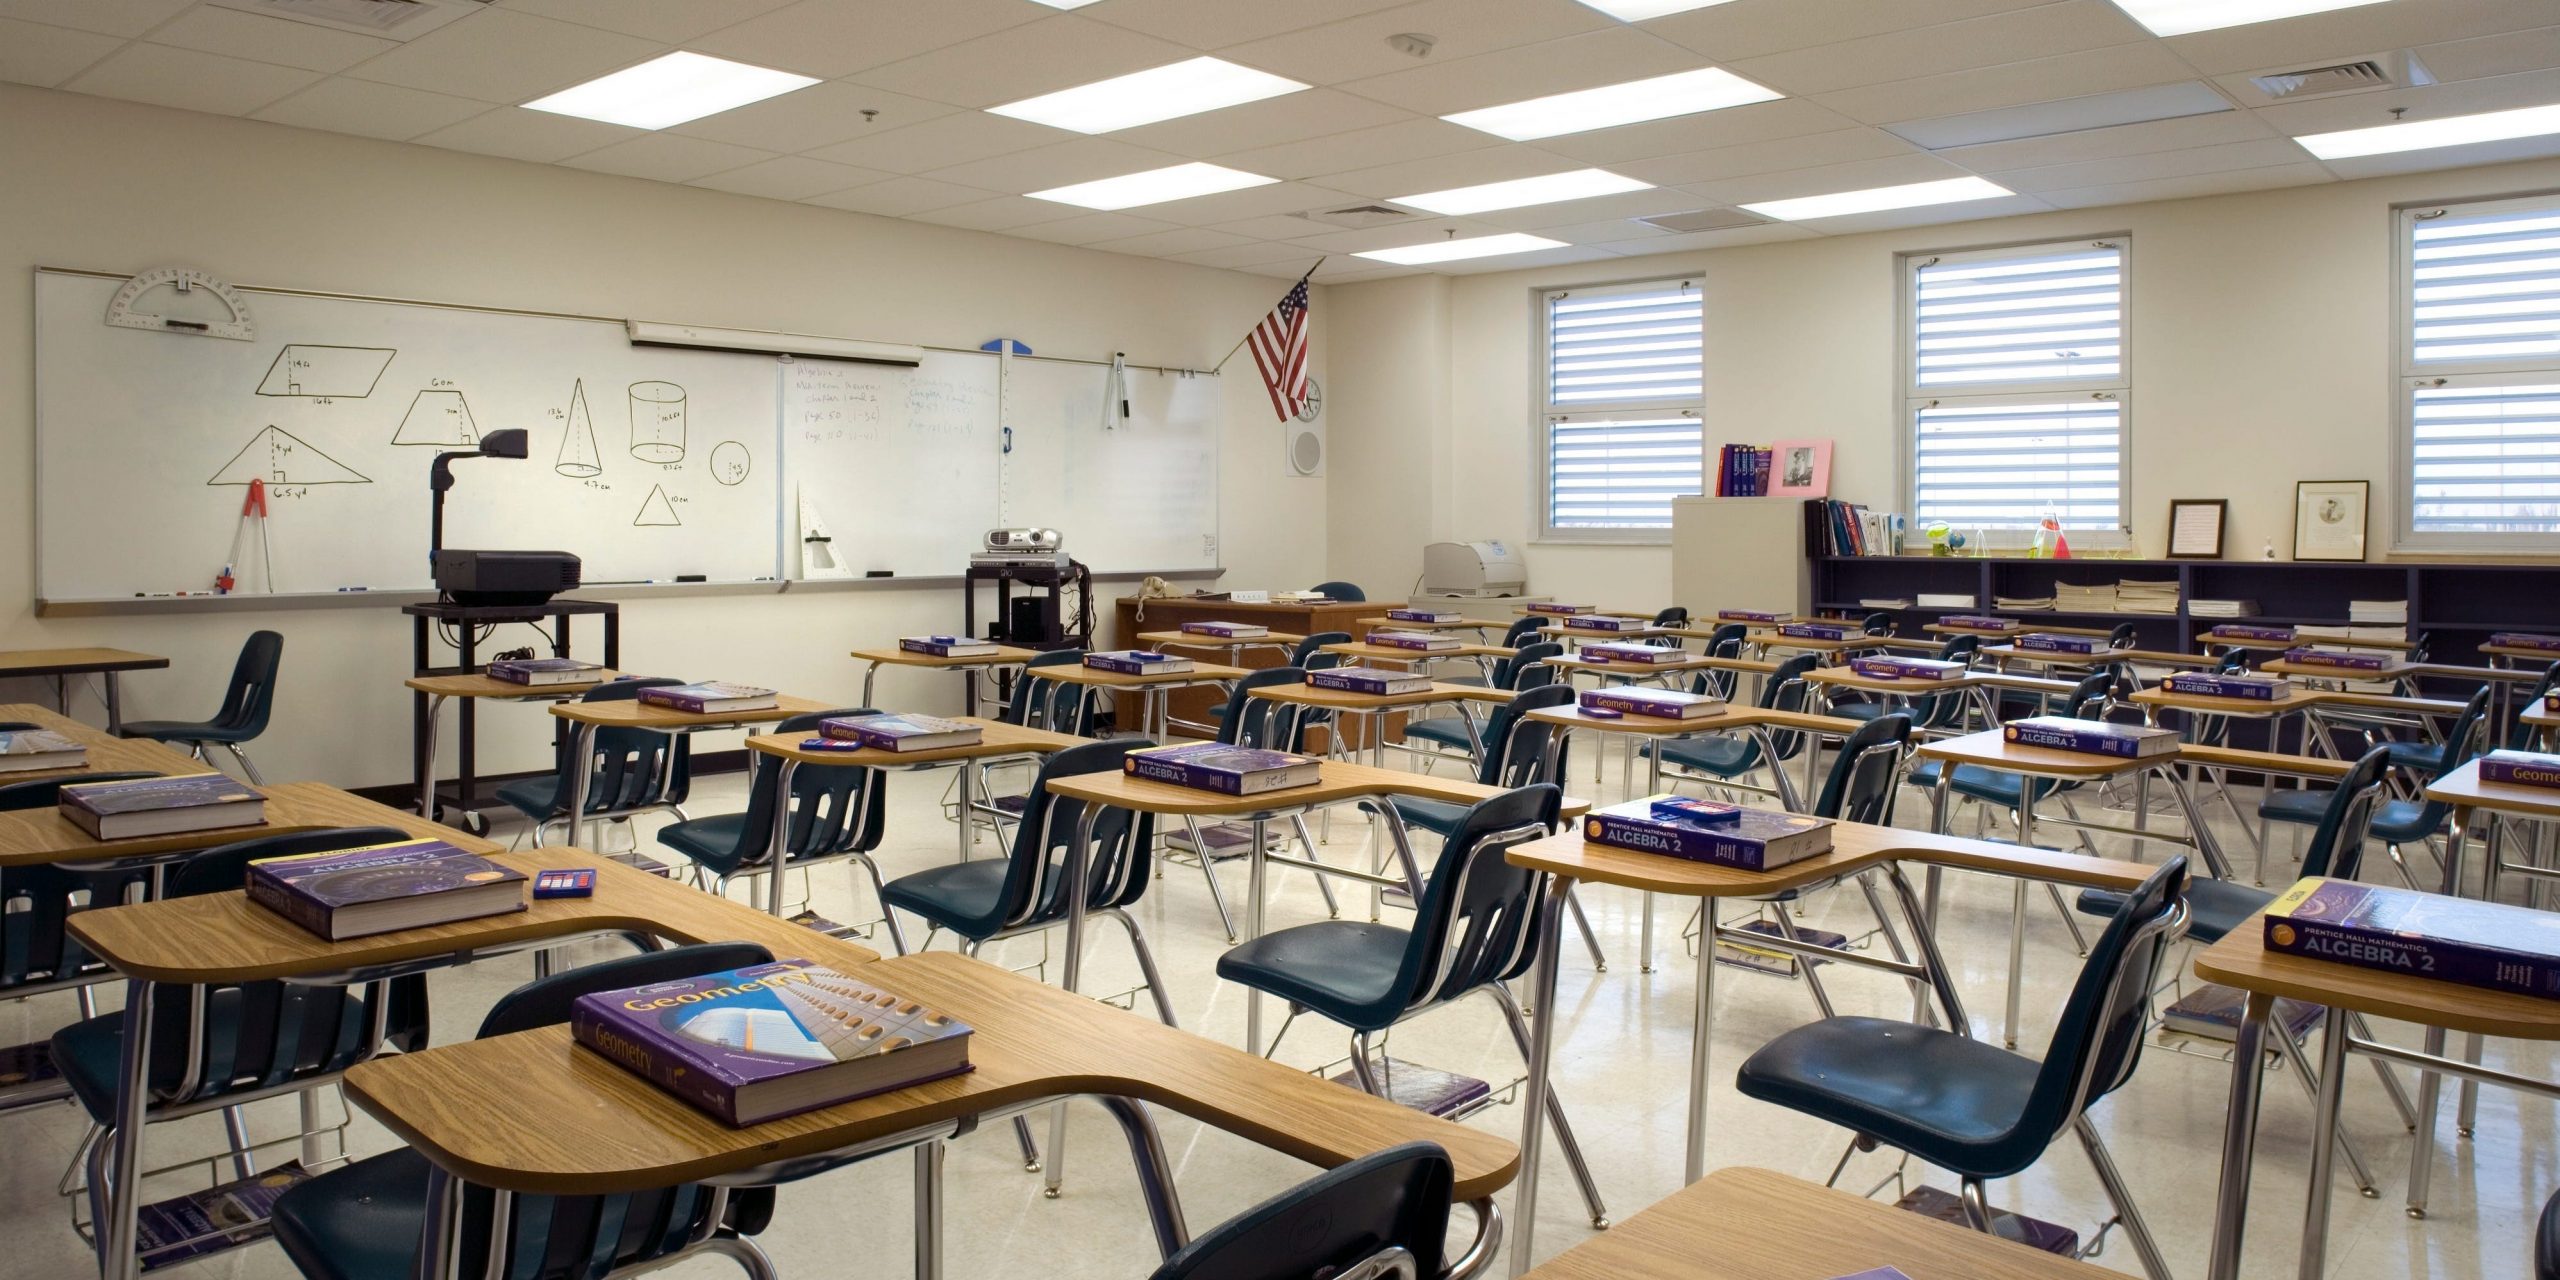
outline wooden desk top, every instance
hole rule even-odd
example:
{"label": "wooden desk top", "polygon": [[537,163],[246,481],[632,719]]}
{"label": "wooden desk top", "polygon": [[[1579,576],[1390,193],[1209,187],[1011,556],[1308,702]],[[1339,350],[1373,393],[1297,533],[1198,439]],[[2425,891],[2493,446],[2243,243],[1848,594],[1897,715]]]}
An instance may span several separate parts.
{"label": "wooden desk top", "polygon": [[[494,855],[506,864],[527,873],[560,868],[592,868],[598,873],[595,893],[589,898],[532,899],[525,911],[332,943],[249,901],[241,891],[74,912],[66,927],[88,947],[128,977],[191,984],[314,976],[473,950],[607,931],[633,931],[683,943],[741,940],[760,943],[779,956],[799,955],[816,935],[806,928],[585,850],[559,846]],[[847,942],[844,954],[869,950]]]}
{"label": "wooden desk top", "polygon": [[[1713,669],[1727,669],[1731,659],[1715,659],[1695,654],[1660,662],[1619,661],[1593,657],[1577,652],[1546,659],[1547,665],[1564,670],[1634,676],[1658,673],[1674,673]],[[1775,670],[1773,662],[1767,669]]]}
{"label": "wooden desk top", "polygon": [[2544,670],[2527,667],[2485,667],[2440,663],[2414,663],[2411,668],[2413,673],[2419,676],[2458,679],[2481,683],[2534,683],[2543,678]]}
{"label": "wooden desk top", "polygon": [[1274,613],[1283,614],[1303,614],[1313,611],[1360,609],[1375,612],[1382,607],[1380,602],[1330,600],[1301,602],[1278,601],[1251,603],[1222,598],[1214,599],[1191,596],[1176,596],[1149,598],[1122,596],[1115,602],[1117,606],[1129,606],[1134,610],[1162,606],[1181,609],[1203,609],[1242,615]]}
{"label": "wooden desk top", "polygon": [[2313,694],[2320,706],[2396,711],[2449,718],[2461,715],[2468,705],[2464,701],[2360,692],[2345,690],[2315,690]]}
{"label": "wooden desk top", "polygon": [[2488,1035],[2536,1040],[2560,1040],[2560,1002],[2267,951],[2261,919],[2252,917],[2196,956],[2193,969],[2204,980],[2315,1004],[2347,1008],[2373,1016]]}
{"label": "wooden desk top", "polygon": [[1382,616],[1355,618],[1357,625],[1378,629],[1397,629],[1418,631],[1477,630],[1498,627],[1507,627],[1507,622],[1499,619],[1462,618],[1448,622],[1423,622],[1394,619]]}
{"label": "wooden desk top", "polygon": [[593,673],[593,678],[572,683],[534,686],[504,681],[479,673],[407,678],[404,683],[405,688],[438,697],[482,699],[533,700],[576,698],[598,685],[618,677],[621,673],[608,670]]}
{"label": "wooden desk top", "polygon": [[2204,714],[2245,717],[2276,717],[2306,710],[2319,704],[2328,694],[2289,685],[2274,698],[2265,700],[2180,693],[2157,687],[2136,691],[2129,700],[2135,704],[2148,708],[2171,709]]}
{"label": "wooden desk top", "polygon": [[2129,648],[2109,649],[2093,654],[2070,654],[2020,649],[2013,644],[1984,645],[1979,651],[1983,656],[1999,660],[2045,665],[2086,666],[2104,663],[2115,663],[2199,669],[2214,666],[2218,660],[2206,655]]}
{"label": "wooden desk top", "polygon": [[171,664],[166,657],[113,648],[86,647],[74,648],[0,651],[0,676],[66,675],[168,668]]}
{"label": "wooden desk top", "polygon": [[[1124,773],[1101,773],[1051,780],[1052,794],[1108,806],[1168,815],[1228,816],[1287,811],[1355,801],[1366,797],[1399,794],[1469,806],[1504,790],[1464,780],[1334,760],[1324,760],[1318,783],[1249,797],[1238,797],[1132,777]],[[1589,810],[1589,802],[1566,796],[1561,804],[1564,817],[1574,818]]]}
{"label": "wooden desk top", "polygon": [[2560,727],[2560,713],[2544,709],[2543,705],[2539,701],[2517,712],[2518,723],[2540,728]]}
{"label": "wooden desk top", "polygon": [[855,649],[848,656],[878,665],[892,665],[957,670],[1020,665],[1039,655],[1038,651],[999,645],[996,654],[961,657],[943,657],[905,650],[898,647]]}
{"label": "wooden desk top", "polygon": [[1371,644],[1364,641],[1352,641],[1321,646],[1319,651],[1367,661],[1412,662],[1476,657],[1509,658],[1517,651],[1511,648],[1488,644],[1463,643],[1455,647],[1429,651]]}
{"label": "wooden desk top", "polygon": [[1267,631],[1261,636],[1233,638],[1184,632],[1177,630],[1139,632],[1134,638],[1137,643],[1159,647],[1168,646],[1220,650],[1257,646],[1291,647],[1307,638],[1302,634],[1279,631]]}
{"label": "wooden desk top", "polygon": [[957,721],[982,727],[981,741],[970,745],[927,750],[897,752],[875,749],[852,751],[803,749],[806,733],[759,735],[746,739],[746,748],[805,764],[886,768],[1015,755],[1046,754],[1095,741],[1089,738],[976,717],[952,717]]}
{"label": "wooden desk top", "polygon": [[2536,647],[2489,644],[2485,643],[2477,647],[2479,652],[2505,657],[2544,662],[2560,661],[2560,651]]}
{"label": "wooden desk top", "polygon": [[1189,671],[1136,675],[1107,671],[1079,664],[1067,664],[1039,669],[1042,677],[1064,683],[1111,689],[1133,689],[1219,683],[1240,679],[1251,673],[1246,669],[1210,663],[1195,662]]}
{"label": "wooden desk top", "polygon": [[[1671,628],[1651,625],[1620,629],[1581,628],[1570,625],[1571,619],[1561,619],[1556,624],[1544,629],[1546,639],[1569,637],[1579,643],[1655,639],[1672,635]],[[1600,615],[1636,617],[1649,615]]]}
{"label": "wooden desk top", "polygon": [[1975,682],[1969,672],[1943,678],[1896,677],[1877,677],[1858,672],[1846,665],[1816,668],[1805,674],[1808,682],[1817,685],[1847,688],[1900,696],[1927,696],[1963,689]]}
{"label": "wooden desk top", "polygon": [[[0,867],[84,862],[182,853],[264,836],[335,827],[382,826],[400,829],[418,837],[443,840],[465,851],[489,856],[500,851],[499,845],[360,798],[324,783],[303,782],[264,785],[266,822],[260,825],[100,842],[50,808],[0,813]],[[199,765],[192,772],[211,772]]]}
{"label": "wooden desk top", "polygon": [[1914,1280],[2104,1280],[2119,1274],[1767,1170],[1737,1167],[1719,1170],[1530,1271],[1526,1280],[1827,1280],[1891,1264]]}
{"label": "wooden desk top", "polygon": [[2415,642],[2405,639],[2354,639],[2332,636],[2303,636],[2298,632],[2293,640],[2280,640],[2213,636],[2209,630],[2197,634],[2197,643],[2202,647],[2259,651],[2277,651],[2307,647],[2407,651],[2416,648]]}
{"label": "wooden desk top", "polygon": [[839,705],[788,695],[779,695],[774,708],[701,714],[694,714],[633,699],[598,702],[563,702],[548,708],[553,716],[605,728],[626,728],[667,731],[701,728],[712,729],[750,724],[775,723],[800,715],[837,709]]}
{"label": "wooden desk top", "polygon": [[2481,781],[2479,774],[2479,761],[2475,759],[2465,763],[2428,785],[2424,793],[2426,799],[2450,804],[2460,811],[2482,810],[2549,819],[2560,819],[2560,789]]}
{"label": "wooden desk top", "polygon": [[1287,704],[1344,711],[1366,712],[1450,702],[1481,700],[1487,691],[1481,687],[1435,682],[1429,689],[1403,694],[1375,694],[1306,685],[1281,684],[1253,688],[1248,696]]}
{"label": "wooden desk top", "polygon": [[1780,660],[1764,658],[1700,656],[1694,659],[1693,665],[1700,669],[1708,669],[1766,675],[1774,673],[1781,664]]}
{"label": "wooden desk top", "polygon": [[2324,757],[2315,757],[2239,748],[2185,744],[2180,747],[2176,757],[2180,763],[2220,769],[2279,774],[2321,780],[2341,779],[2352,771],[2353,762]]}
{"label": "wooden desk top", "polygon": [[2415,666],[2404,661],[2389,660],[2380,669],[2357,669],[2298,663],[2280,659],[2262,662],[2259,669],[2267,673],[2299,678],[2341,681],[2389,682],[2415,673]]}
{"label": "wooden desk top", "polygon": [[1591,716],[1574,704],[1526,712],[1525,718],[1570,729],[1661,738],[1675,738],[1751,728],[1752,720],[1739,714],[1742,708],[1730,708],[1723,714],[1680,720],[1663,717],[1628,715],[1612,718]]}
{"label": "wooden desk top", "polygon": [[31,704],[0,704],[0,721],[30,723],[80,743],[86,748],[86,762],[72,768],[0,772],[0,784],[101,772],[141,772],[173,777],[207,772],[211,766],[156,740],[120,738],[47,708]]}
{"label": "wooden desk top", "polygon": [[1914,862],[2047,880],[2083,887],[2123,890],[2138,887],[2154,868],[2141,864],[1891,827],[1844,822],[1835,823],[1833,850],[1768,872],[1754,872],[1698,861],[1589,843],[1579,829],[1515,846],[1507,856],[1513,864],[1571,878],[1687,897],[1751,897],[1823,883],[1886,862]]}
{"label": "wooden desk top", "polygon": [[[1950,625],[1941,622],[1925,624],[1920,630],[1933,635],[1972,635],[1986,638],[2009,637],[2025,634],[2038,633],[2105,638],[2111,634],[2110,630],[2091,628],[2039,624],[2032,615],[2020,615],[2015,618],[2019,625],[2011,630],[1993,631]],[[2127,615],[2130,617],[2156,615]]]}
{"label": "wooden desk top", "polygon": [[[441,1167],[473,1183],[525,1193],[602,1194],[662,1187],[823,1153],[983,1112],[1065,1095],[1108,1094],[1158,1104],[1319,1166],[1331,1166],[1406,1141],[1441,1143],[1455,1161],[1457,1198],[1482,1198],[1508,1184],[1517,1169],[1518,1149],[1497,1134],[1450,1123],[957,954],[927,953],[865,964],[863,979],[947,1013],[974,1027],[970,1073],[735,1130],[592,1052],[575,1046],[563,1025],[387,1057],[351,1068],[345,1083],[358,1104]],[[831,963],[842,961],[841,944],[806,931],[799,955]]]}
{"label": "wooden desk top", "polygon": [[1774,629],[1756,629],[1746,634],[1746,644],[1767,649],[1789,649],[1821,653],[1833,653],[1848,649],[1875,647],[1882,638],[1855,634],[1844,640],[1829,640],[1786,636]]}
{"label": "wooden desk top", "polygon": [[2110,777],[2176,761],[2176,752],[2141,760],[2008,743],[1999,728],[1966,735],[1924,742],[1915,749],[1918,757],[1982,766],[2003,771],[2057,779],[2093,779]]}
{"label": "wooden desk top", "polygon": [[1563,620],[1570,617],[1595,615],[1615,617],[1649,619],[1658,615],[1658,610],[1634,610],[1591,608],[1578,615],[1540,611],[1523,607],[1512,610],[1513,617],[1536,617],[1546,619],[1560,625]]}

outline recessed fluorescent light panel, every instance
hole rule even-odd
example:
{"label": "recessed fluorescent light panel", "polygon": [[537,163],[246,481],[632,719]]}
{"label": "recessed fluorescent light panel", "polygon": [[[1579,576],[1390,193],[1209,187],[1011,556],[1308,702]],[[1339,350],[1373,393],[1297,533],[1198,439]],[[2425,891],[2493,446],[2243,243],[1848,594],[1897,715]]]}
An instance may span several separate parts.
{"label": "recessed fluorescent light panel", "polygon": [[1407,196],[1390,197],[1393,202],[1444,215],[1457,216],[1651,189],[1651,184],[1596,168],[1574,171]]}
{"label": "recessed fluorescent light panel", "polygon": [[1066,10],[1077,9],[1098,2],[1098,0],[1034,0],[1035,3],[1039,3],[1055,9]]}
{"label": "recessed fluorescent light panel", "polygon": [[1784,95],[1715,67],[1562,94],[1444,116],[1444,120],[1517,141],[1533,140],[1780,99]]}
{"label": "recessed fluorescent light panel", "polygon": [[684,51],[678,51],[524,104],[526,108],[649,130],[661,129],[784,94],[819,82],[814,78]]}
{"label": "recessed fluorescent light panel", "polygon": [[2164,37],[2251,24],[2384,2],[2380,0],[2114,0],[2118,6],[2159,37]]}
{"label": "recessed fluorescent light panel", "polygon": [[1100,134],[1275,97],[1309,88],[1303,83],[1209,57],[1200,57],[987,109],[992,113],[1087,134]]}
{"label": "recessed fluorescent light panel", "polygon": [[2297,137],[2296,141],[2320,159],[2340,159],[2560,134],[2560,103],[2512,110],[2395,124]]}
{"label": "recessed fluorescent light panel", "polygon": [[1782,221],[1798,221],[1914,207],[1920,207],[2009,196],[2014,192],[1977,176],[1953,179],[1740,205],[1746,211]]}
{"label": "recessed fluorescent light panel", "polygon": [[1360,252],[1354,256],[1402,265],[1421,265],[1566,247],[1566,242],[1522,233],[1512,233],[1428,243],[1389,249]]}
{"label": "recessed fluorescent light panel", "polygon": [[1654,18],[1730,3],[1732,0],[1579,0],[1585,5],[1626,22],[1639,22]]}
{"label": "recessed fluorescent light panel", "polygon": [[1191,163],[1030,193],[1030,197],[1105,211],[1118,210],[1271,184],[1279,179],[1203,163]]}

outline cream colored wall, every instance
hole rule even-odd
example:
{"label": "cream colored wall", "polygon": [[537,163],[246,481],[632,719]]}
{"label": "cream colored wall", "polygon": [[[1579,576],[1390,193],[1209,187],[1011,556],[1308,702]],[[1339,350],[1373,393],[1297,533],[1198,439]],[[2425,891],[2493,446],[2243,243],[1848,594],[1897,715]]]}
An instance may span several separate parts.
{"label": "cream colored wall", "polygon": [[[0,507],[19,514],[0,524],[0,649],[109,644],[172,656],[175,668],[126,678],[129,717],[197,717],[211,712],[242,637],[263,626],[287,637],[276,724],[255,751],[268,775],[359,785],[399,781],[408,775],[408,621],[388,608],[40,620],[33,611],[31,271],[39,264],[121,270],[187,263],[240,282],[959,346],[1010,335],[1055,355],[1128,351],[1134,360],[1206,367],[1270,308],[1285,281],[631,179],[0,84],[0,388]],[[623,609],[625,667],[692,678],[738,678],[850,704],[861,687],[848,647],[961,622],[957,587],[629,599]],[[1326,482],[1289,477],[1264,390],[1241,358],[1225,378],[1229,424],[1222,443],[1221,542],[1230,585],[1294,589],[1321,578]],[[483,720],[483,770],[542,767],[549,757],[539,711],[497,707]],[[879,701],[920,710],[957,709],[956,681],[892,673],[881,678]],[[0,682],[0,700],[50,700],[50,682]],[[46,501],[118,501],[118,494],[46,494]],[[516,627],[501,644],[535,639]]]}
{"label": "cream colored wall", "polygon": [[[1340,343],[1331,366],[1334,384],[1387,398],[1446,395],[1445,417],[1376,413],[1337,401],[1336,434],[1442,431],[1428,449],[1381,440],[1364,446],[1383,459],[1450,458],[1445,484],[1426,485],[1408,471],[1342,466],[1331,479],[1336,525],[1327,563],[1332,577],[1401,585],[1418,573],[1423,540],[1501,537],[1528,543],[1531,588],[1636,608],[1669,600],[1668,548],[1534,543],[1534,291],[1573,284],[1694,277],[1704,288],[1706,436],[1710,453],[1722,442],[1810,436],[1836,440],[1833,495],[1889,509],[1900,507],[1896,253],[2126,233],[2132,237],[2129,349],[2133,377],[2130,512],[2141,551],[2160,555],[2171,498],[2229,498],[2228,554],[2290,553],[2293,483],[2300,478],[2372,480],[2375,555],[2388,545],[2394,204],[2560,189],[2560,162],[2541,162],[1839,237],[1787,241],[1517,272],[1450,277],[1431,290],[1404,278],[1334,288],[1331,319],[1341,334],[1446,327],[1445,342],[1412,334],[1393,344]],[[1386,524],[1352,516],[1407,501],[1428,503]],[[1734,548],[1735,555],[1796,556],[1792,545]],[[1433,345],[1452,353],[1442,369],[1414,359]]]}

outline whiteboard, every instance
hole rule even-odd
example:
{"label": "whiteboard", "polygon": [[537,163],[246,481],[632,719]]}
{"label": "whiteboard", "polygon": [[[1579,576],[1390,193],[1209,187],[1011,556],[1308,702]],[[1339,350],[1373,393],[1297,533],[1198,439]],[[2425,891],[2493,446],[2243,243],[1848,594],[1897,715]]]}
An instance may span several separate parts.
{"label": "whiteboard", "polygon": [[[1002,523],[998,498],[998,361],[990,355],[929,352],[920,368],[800,358],[786,362],[783,375],[784,431],[799,501],[821,517],[834,554],[853,577],[880,570],[900,575],[955,574],[982,545],[983,532]],[[789,557],[794,574],[800,571],[797,555]]]}
{"label": "whiteboard", "polygon": [[484,433],[518,426],[531,432],[530,458],[458,460],[446,507],[448,547],[558,549],[580,555],[586,581],[749,580],[779,574],[782,472],[777,455],[781,364],[771,357],[631,346],[620,323],[351,298],[246,291],[258,332],[252,343],[111,327],[102,321],[119,279],[40,270],[36,285],[39,596],[60,600],[207,590],[233,550],[251,477],[266,484],[266,556],[251,548],[236,568],[243,591],[307,592],[428,587],[429,464],[439,450],[470,447]]}
{"label": "whiteboard", "polygon": [[1223,399],[1216,378],[1132,369],[1125,374],[1131,416],[1105,424],[1109,370],[1087,364],[1008,360],[1003,411],[1013,434],[1003,460],[1003,525],[1052,527],[1064,532],[1069,552],[1098,573],[1212,568],[1217,566],[1219,434]]}

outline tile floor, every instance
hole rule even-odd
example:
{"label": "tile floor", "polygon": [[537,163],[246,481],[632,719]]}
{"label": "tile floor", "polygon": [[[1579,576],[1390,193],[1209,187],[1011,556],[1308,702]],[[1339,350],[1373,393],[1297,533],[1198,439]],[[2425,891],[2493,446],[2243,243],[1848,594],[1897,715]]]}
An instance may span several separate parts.
{"label": "tile floor", "polygon": [[[1679,1186],[1693,964],[1677,952],[1681,905],[1663,903],[1655,971],[1637,964],[1638,898],[1602,888],[1585,899],[1611,963],[1600,973],[1573,947],[1563,972],[1558,1087],[1595,1162],[1610,1213],[1621,1221]],[[2553,1107],[2499,1090],[2483,1094],[2478,1139],[2456,1143],[2446,1105],[2431,1217],[2413,1222],[2401,1210],[2411,1143],[2363,1064],[2349,1079],[2346,1120],[2381,1186],[2378,1200],[2341,1186],[2332,1223],[2331,1275],[2347,1280],[2393,1277],[2522,1277],[2535,1214],[2560,1181]],[[1135,1186],[1104,1113],[1077,1107],[1073,1161],[1064,1198],[1046,1201],[1000,1125],[955,1145],[949,1164],[948,1275],[1143,1276],[1154,1262]],[[2178,1276],[2203,1274],[2228,1073],[2222,1062],[2152,1051],[2132,1081],[2098,1108],[2098,1120]],[[1733,1068],[1756,1046],[1814,1013],[1799,982],[1726,969],[1719,990],[1710,1163],[1765,1166],[1819,1180],[1841,1152],[1844,1133],[1732,1093]],[[787,1277],[893,1276],[908,1272],[910,1166],[893,1158],[788,1186],[764,1245]],[[49,1280],[92,1272],[54,1187],[81,1129],[69,1104],[0,1118],[0,1277]],[[1138,908],[1188,1029],[1234,1044],[1242,1039],[1242,993],[1215,980],[1213,962],[1226,945],[1196,868],[1172,865]],[[2307,1164],[2308,1099],[2271,1072],[2265,1102],[2247,1276],[2292,1275]],[[1180,1118],[1160,1119],[1190,1222],[1199,1230],[1307,1175],[1308,1167]],[[2009,890],[2003,882],[1953,875],[1942,937],[1979,1033],[1990,1034],[2003,1002]],[[1502,1083],[1521,1070],[1497,1010],[1482,1001],[1443,1011],[1394,1033],[1397,1055]],[[1994,1188],[1994,1201],[2085,1230],[2104,1217],[2103,1200],[2075,1144],[2065,1141],[2034,1171]],[[938,810],[948,773],[893,777],[890,835],[880,859],[891,876],[950,859],[953,832]],[[2029,914],[2024,1051],[2033,1054],[2079,966],[2065,931],[2039,894]],[[496,995],[529,977],[529,961],[515,957],[433,976],[438,1041],[465,1036]],[[1592,1233],[1569,1176],[1549,1155],[1536,1250],[1549,1257]],[[1880,974],[1840,972],[1830,987],[1842,1011],[1907,1016],[1905,988]],[[67,994],[0,1005],[0,1044],[39,1037],[77,1014]],[[147,1154],[154,1165],[217,1150],[219,1130],[206,1118],[153,1129]],[[291,1277],[295,1270],[271,1244],[187,1266],[203,1277]],[[1304,1019],[1278,1049],[1281,1059],[1310,1069],[1344,1057],[1343,1036]],[[1126,948],[1108,928],[1095,933],[1086,989],[1103,992],[1136,984]],[[1270,918],[1276,927],[1324,916],[1309,876],[1275,872]],[[816,873],[815,906],[837,920],[861,918],[845,866]],[[1810,903],[1806,923],[1857,933],[1866,916],[1855,894],[1829,893]],[[690,808],[698,815],[742,807],[742,779],[734,775],[699,782]],[[2554,1055],[2537,1046],[2492,1044],[2490,1061],[2548,1073]],[[1863,1191],[1891,1173],[1891,1155],[1860,1155],[1841,1183]],[[1365,824],[1337,817],[1330,844],[1337,858],[1355,857]],[[389,1135],[359,1116],[347,1136],[358,1154],[386,1149]],[[292,1107],[276,1101],[255,1108],[261,1136],[288,1130]],[[1025,938],[990,956],[1020,967],[1040,962],[1043,944]],[[1516,1135],[1518,1107],[1499,1106],[1471,1122]],[[706,1259],[660,1274],[681,1277],[734,1275],[728,1264]],[[2131,1249],[2116,1237],[2099,1263],[2137,1273]],[[1904,822],[1925,822],[1926,798],[1905,791]],[[1242,898],[1244,867],[1221,867],[1231,898]],[[1365,895],[1344,888],[1346,909],[1365,909]],[[1614,763],[1599,793],[1620,794]],[[152,1189],[189,1187],[175,1174]]]}

